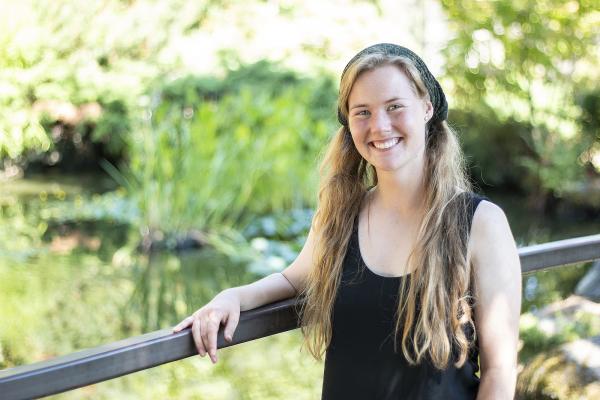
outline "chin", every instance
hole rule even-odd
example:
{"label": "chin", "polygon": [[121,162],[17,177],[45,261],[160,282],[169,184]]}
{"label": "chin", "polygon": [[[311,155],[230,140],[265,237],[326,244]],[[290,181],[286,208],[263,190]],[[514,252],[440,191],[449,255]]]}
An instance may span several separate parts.
{"label": "chin", "polygon": [[377,172],[386,173],[391,173],[399,171],[405,169],[405,164],[393,165],[385,164],[387,165],[374,165],[374,169],[375,168]]}
{"label": "chin", "polygon": [[424,167],[418,167],[418,161],[416,164],[417,159],[412,158],[410,159],[402,159],[390,160],[387,162],[371,163],[377,172],[386,173],[405,172],[409,171],[412,173],[416,173],[416,169],[421,169]]}

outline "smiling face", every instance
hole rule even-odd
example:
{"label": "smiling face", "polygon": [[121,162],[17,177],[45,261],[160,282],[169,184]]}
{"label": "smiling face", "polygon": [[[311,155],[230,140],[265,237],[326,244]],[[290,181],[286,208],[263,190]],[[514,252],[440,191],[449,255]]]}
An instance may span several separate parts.
{"label": "smiling face", "polygon": [[406,75],[396,65],[386,64],[360,74],[353,84],[348,97],[348,125],[355,147],[364,159],[374,166],[378,173],[397,171],[409,164],[421,168],[424,158],[426,122],[431,118],[433,109],[430,101],[419,97],[414,86]]}

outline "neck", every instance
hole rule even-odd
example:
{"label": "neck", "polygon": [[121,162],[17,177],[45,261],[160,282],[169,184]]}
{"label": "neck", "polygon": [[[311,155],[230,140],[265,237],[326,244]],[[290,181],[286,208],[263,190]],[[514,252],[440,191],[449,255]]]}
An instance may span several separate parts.
{"label": "neck", "polygon": [[382,171],[377,171],[378,183],[373,194],[373,200],[384,212],[389,212],[402,219],[411,219],[416,216],[422,214],[425,197],[425,190],[423,185],[424,175],[423,163],[410,163],[400,170],[392,172]]}

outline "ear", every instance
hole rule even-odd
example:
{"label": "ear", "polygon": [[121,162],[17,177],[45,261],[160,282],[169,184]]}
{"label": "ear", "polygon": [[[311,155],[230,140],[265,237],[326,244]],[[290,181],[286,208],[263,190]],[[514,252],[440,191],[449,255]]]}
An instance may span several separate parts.
{"label": "ear", "polygon": [[432,104],[430,100],[425,100],[424,102],[425,112],[425,116],[424,118],[425,122],[428,122],[431,118],[433,115],[433,108]]}

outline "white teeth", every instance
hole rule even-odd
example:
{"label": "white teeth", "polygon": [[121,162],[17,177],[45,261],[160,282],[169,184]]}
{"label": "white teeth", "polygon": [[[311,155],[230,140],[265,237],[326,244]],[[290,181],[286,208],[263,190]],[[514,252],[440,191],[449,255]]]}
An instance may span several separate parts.
{"label": "white teeth", "polygon": [[376,142],[372,142],[372,143],[376,148],[381,149],[386,149],[391,147],[399,143],[400,139],[399,137],[395,137],[397,138],[392,138],[385,141]]}

